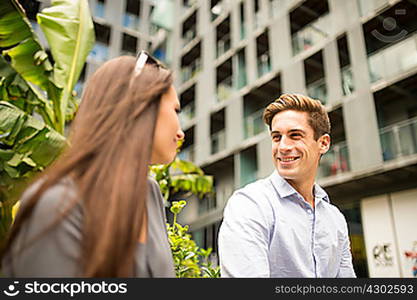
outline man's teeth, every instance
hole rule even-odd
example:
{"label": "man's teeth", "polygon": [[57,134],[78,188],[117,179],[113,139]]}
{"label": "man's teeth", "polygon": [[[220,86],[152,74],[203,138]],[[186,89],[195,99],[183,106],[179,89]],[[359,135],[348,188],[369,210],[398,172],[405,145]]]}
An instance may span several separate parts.
{"label": "man's teeth", "polygon": [[297,159],[297,157],[293,157],[291,158],[281,158],[281,161],[286,162],[293,161]]}

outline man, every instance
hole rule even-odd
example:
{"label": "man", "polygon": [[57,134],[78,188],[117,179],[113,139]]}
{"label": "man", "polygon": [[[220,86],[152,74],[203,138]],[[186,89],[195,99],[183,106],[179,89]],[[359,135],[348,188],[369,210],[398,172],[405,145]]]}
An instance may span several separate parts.
{"label": "man", "polygon": [[221,271],[222,277],[356,277],[353,268],[346,220],[339,210],[329,202],[329,198],[325,191],[314,182],[321,156],[330,149],[330,122],[324,106],[317,100],[298,94],[283,94],[264,110],[264,122],[269,126],[272,143],[272,157],[276,170],[267,178],[256,181],[235,192],[229,200],[225,209],[223,222],[219,234],[219,248]]}

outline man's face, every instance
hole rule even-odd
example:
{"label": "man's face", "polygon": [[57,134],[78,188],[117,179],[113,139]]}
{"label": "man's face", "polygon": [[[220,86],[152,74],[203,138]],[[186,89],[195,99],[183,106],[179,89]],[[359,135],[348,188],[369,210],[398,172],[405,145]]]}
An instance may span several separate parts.
{"label": "man's face", "polygon": [[330,136],[326,134],[322,136],[316,141],[314,138],[314,132],[312,128],[308,123],[308,113],[291,110],[286,110],[275,115],[272,120],[271,125],[272,151],[272,156],[274,164],[280,176],[288,180],[296,182],[301,182],[309,180],[314,180],[316,173],[320,156],[328,151],[330,144]]}

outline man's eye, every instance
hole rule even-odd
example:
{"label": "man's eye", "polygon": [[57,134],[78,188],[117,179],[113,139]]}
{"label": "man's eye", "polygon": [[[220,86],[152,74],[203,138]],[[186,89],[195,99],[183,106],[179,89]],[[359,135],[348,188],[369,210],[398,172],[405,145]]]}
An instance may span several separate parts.
{"label": "man's eye", "polygon": [[281,136],[277,135],[273,136],[272,135],[272,139],[275,141],[276,141],[280,140]]}
{"label": "man's eye", "polygon": [[291,135],[292,137],[299,138],[301,137],[301,134],[297,133],[295,133]]}
{"label": "man's eye", "polygon": [[175,110],[177,114],[180,114],[181,113],[181,109],[176,108]]}

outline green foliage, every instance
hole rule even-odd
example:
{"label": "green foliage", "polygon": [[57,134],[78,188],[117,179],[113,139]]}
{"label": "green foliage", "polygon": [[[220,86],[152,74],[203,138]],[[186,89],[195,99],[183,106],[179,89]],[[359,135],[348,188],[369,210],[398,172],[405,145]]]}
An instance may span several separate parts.
{"label": "green foliage", "polygon": [[180,201],[173,201],[170,211],[174,214],[174,219],[173,224],[167,224],[167,228],[170,245],[173,256],[176,274],[177,278],[216,278],[220,277],[220,271],[218,266],[214,267],[209,257],[213,249],[210,248],[206,250],[198,247],[188,232],[188,226],[182,226],[176,222],[177,216],[186,205],[186,201],[182,200]]}
{"label": "green foliage", "polygon": [[20,192],[32,176],[46,167],[55,160],[66,144],[66,139],[64,135],[65,122],[72,120],[78,107],[79,100],[73,91],[87,57],[94,44],[94,31],[92,19],[89,12],[87,0],[53,0],[50,6],[37,15],[38,22],[48,42],[52,57],[49,56],[40,42],[22,8],[17,0],[0,0],[0,7],[0,201],[0,244],[4,238],[12,221],[12,208]]}
{"label": "green foliage", "polygon": [[[173,201],[170,210],[174,215],[172,224],[167,224],[168,235],[175,266],[176,274],[177,278],[215,278],[220,277],[220,270],[218,266],[214,266],[210,260],[211,248],[206,250],[198,247],[188,232],[189,227],[181,225],[177,223],[177,216],[187,204],[185,200],[180,201]],[[165,200],[171,200],[172,195],[181,192],[181,198],[188,198],[193,194],[200,197],[212,192],[213,188],[213,177],[205,175],[201,168],[197,167],[193,163],[181,160],[177,157],[173,162],[167,165],[156,165],[150,167],[152,173],[159,184]]]}

